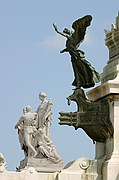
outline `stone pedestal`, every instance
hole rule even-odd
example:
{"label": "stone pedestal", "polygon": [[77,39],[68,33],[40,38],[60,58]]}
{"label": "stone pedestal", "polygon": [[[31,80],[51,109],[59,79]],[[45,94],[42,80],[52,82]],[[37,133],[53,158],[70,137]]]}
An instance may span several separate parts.
{"label": "stone pedestal", "polygon": [[33,168],[38,172],[45,172],[49,173],[58,172],[63,169],[63,162],[62,160],[56,163],[49,160],[45,158],[39,159],[41,158],[26,158],[20,162],[20,165],[18,170],[21,171],[27,170],[27,169],[31,167]]}
{"label": "stone pedestal", "polygon": [[103,180],[118,180],[117,177],[119,178],[119,138],[119,81],[111,80],[112,81],[105,82],[105,83],[89,92],[88,91],[88,96],[91,100],[95,101],[106,96],[108,98],[110,106],[110,119],[113,125],[114,129],[114,131],[113,138],[107,140],[106,143],[101,143],[97,142],[96,145],[96,157],[94,157],[98,160],[103,159],[104,162],[103,163],[102,168]]}

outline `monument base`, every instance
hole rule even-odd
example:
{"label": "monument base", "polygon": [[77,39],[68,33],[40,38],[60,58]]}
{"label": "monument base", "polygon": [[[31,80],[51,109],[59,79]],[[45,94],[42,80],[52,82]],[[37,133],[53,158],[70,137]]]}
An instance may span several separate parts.
{"label": "monument base", "polygon": [[38,172],[48,172],[46,173],[51,172],[55,172],[59,171],[63,169],[63,162],[62,160],[56,163],[53,162],[46,158],[41,159],[37,158],[31,158],[33,157],[29,158],[31,157],[27,158],[26,158],[21,161],[20,160],[20,165],[18,169],[18,171],[22,171],[26,170],[31,167],[32,167]]}
{"label": "monument base", "polygon": [[[59,180],[87,180],[85,179],[92,180],[102,180],[102,163],[104,162],[103,158],[102,160],[95,160],[97,159],[91,160],[87,158],[83,157],[68,163],[60,172],[59,170],[62,165],[62,162],[60,165],[60,163],[54,166],[54,164],[50,162],[47,163],[47,166],[45,166],[46,164],[45,160],[43,160],[35,158],[31,158],[25,159],[21,161],[21,172],[11,172],[6,170],[2,172],[0,172],[0,180],[23,180],[30,180],[28,179],[35,180]],[[37,163],[37,169],[36,167],[36,163],[34,166],[34,162]],[[56,172],[52,172],[55,171],[56,169]],[[46,171],[47,168],[47,173]],[[57,170],[56,168],[57,166]],[[39,169],[39,173],[38,171]]]}

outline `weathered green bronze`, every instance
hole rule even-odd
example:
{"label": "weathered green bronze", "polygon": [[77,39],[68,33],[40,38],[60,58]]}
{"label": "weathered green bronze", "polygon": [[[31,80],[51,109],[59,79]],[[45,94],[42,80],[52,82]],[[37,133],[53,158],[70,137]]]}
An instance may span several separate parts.
{"label": "weathered green bronze", "polygon": [[60,112],[60,120],[59,124],[62,125],[66,125],[73,126],[76,128],[74,129],[82,128],[93,141],[101,142],[105,142],[107,139],[112,137],[113,135],[113,128],[112,124],[110,120],[109,113],[109,103],[107,98],[105,98],[101,99],[96,102],[92,102],[87,99],[84,93],[83,89],[79,89],[81,88],[74,90],[73,94],[68,97],[68,104],[70,104],[70,101],[74,101],[76,102],[78,107],[76,112]]}
{"label": "weathered green bronze", "polygon": [[58,31],[56,24],[53,24],[55,31],[61,35],[67,38],[66,43],[66,48],[59,52],[62,52],[60,53],[69,52],[70,55],[75,78],[72,84],[72,85],[76,87],[72,95],[71,95],[67,98],[68,100],[68,104],[71,100],[76,102],[78,107],[76,112],[60,112],[60,120],[59,124],[62,125],[66,125],[73,126],[76,128],[74,129],[82,128],[93,141],[104,142],[109,138],[113,137],[113,128],[109,115],[109,103],[107,98],[105,98],[101,99],[96,102],[92,102],[87,99],[83,89],[81,88],[88,88],[92,87],[101,80],[98,72],[96,72],[95,68],[85,59],[84,52],[78,48],[80,44],[84,39],[87,27],[90,26],[92,20],[92,16],[91,15],[87,15],[73,22],[72,26],[73,30],[69,31],[66,27],[62,32]]}
{"label": "weathered green bronze", "polygon": [[82,87],[85,88],[93,87],[94,85],[100,81],[99,73],[95,71],[94,67],[92,67],[90,63],[86,60],[84,54],[85,54],[82,50],[78,49],[78,48],[80,44],[84,39],[85,33],[86,33],[86,29],[90,24],[92,20],[92,16],[91,15],[87,15],[75,21],[72,25],[73,30],[70,31],[70,30],[66,28],[62,31],[64,32],[59,32],[57,27],[56,24],[53,24],[55,31],[61,35],[67,38],[66,43],[66,48],[59,52],[61,52],[61,53],[65,52],[69,52],[69,53],[71,56],[71,60],[74,73],[75,78],[72,84],[74,86],[78,88]]}

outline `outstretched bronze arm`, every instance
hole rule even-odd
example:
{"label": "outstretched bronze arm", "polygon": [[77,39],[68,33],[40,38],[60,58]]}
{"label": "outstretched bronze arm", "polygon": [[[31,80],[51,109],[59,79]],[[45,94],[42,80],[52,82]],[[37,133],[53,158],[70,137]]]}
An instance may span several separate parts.
{"label": "outstretched bronze arm", "polygon": [[67,37],[69,36],[64,33],[59,31],[56,24],[54,23],[53,22],[53,26],[56,32],[61,35],[67,38],[69,38]]}

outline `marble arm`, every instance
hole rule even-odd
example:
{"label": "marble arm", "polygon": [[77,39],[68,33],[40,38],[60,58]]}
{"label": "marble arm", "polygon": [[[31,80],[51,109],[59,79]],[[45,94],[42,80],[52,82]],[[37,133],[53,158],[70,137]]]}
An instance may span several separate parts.
{"label": "marble arm", "polygon": [[15,129],[18,129],[16,128],[20,129],[18,128],[21,124],[22,122],[23,124],[23,118],[21,117],[15,126]]}

